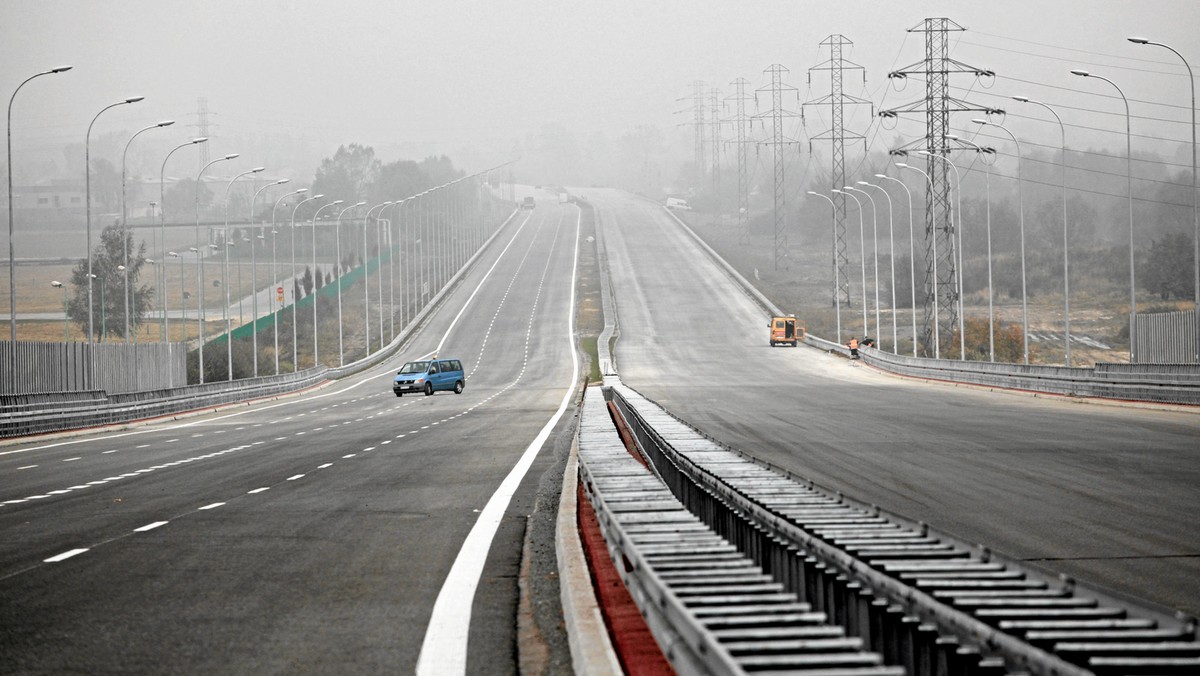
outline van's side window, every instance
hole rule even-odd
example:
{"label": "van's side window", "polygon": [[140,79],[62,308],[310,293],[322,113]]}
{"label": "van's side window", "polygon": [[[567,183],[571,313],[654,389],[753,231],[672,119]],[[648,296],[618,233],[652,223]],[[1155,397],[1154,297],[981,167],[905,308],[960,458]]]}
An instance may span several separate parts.
{"label": "van's side window", "polygon": [[435,362],[430,365],[429,373],[431,374],[435,374],[439,372],[438,366],[439,365]]}
{"label": "van's side window", "polygon": [[458,360],[452,360],[450,363],[450,369],[454,371],[462,371],[463,369],[461,362]]}

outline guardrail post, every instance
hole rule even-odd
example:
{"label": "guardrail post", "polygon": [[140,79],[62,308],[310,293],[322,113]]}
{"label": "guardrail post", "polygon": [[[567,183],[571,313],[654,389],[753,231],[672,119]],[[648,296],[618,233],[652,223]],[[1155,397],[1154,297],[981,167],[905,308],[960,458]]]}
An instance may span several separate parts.
{"label": "guardrail post", "polygon": [[919,618],[911,615],[907,615],[901,618],[898,630],[900,651],[899,664],[904,665],[910,674],[916,674],[916,657],[917,631],[921,622]]}
{"label": "guardrail post", "polygon": [[959,646],[959,642],[957,638],[950,636],[940,636],[935,641],[935,676],[959,676],[963,673],[958,670],[959,666],[957,658],[957,653]]}
{"label": "guardrail post", "polygon": [[905,610],[897,605],[889,605],[884,612],[883,628],[884,642],[883,654],[886,664],[900,664],[901,654],[900,644],[901,640],[901,620],[905,614]]}
{"label": "guardrail post", "polygon": [[880,598],[876,598],[870,602],[869,611],[871,651],[882,654],[885,652],[886,642],[885,615],[889,606],[888,600]]}
{"label": "guardrail post", "polygon": [[916,630],[916,640],[914,652],[914,665],[913,674],[931,676],[935,675],[936,665],[935,653],[938,634],[936,626],[929,624],[919,624]]}

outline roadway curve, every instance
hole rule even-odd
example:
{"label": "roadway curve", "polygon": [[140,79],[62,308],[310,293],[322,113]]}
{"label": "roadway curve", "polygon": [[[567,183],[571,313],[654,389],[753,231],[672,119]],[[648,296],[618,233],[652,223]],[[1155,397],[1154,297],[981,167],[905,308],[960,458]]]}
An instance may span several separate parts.
{"label": "roadway curve", "polygon": [[[516,672],[516,581],[528,514],[533,511],[538,477],[555,461],[553,449],[526,453],[563,402],[573,381],[570,322],[578,210],[554,205],[519,214],[420,332],[389,364],[301,395],[117,432],[0,447],[0,673],[130,672],[257,673],[413,673],[435,601],[481,511],[522,457],[534,459],[527,473],[516,475],[512,502],[498,504],[495,541],[483,547],[477,594],[466,596],[466,609],[449,604],[451,635],[455,619],[469,619],[470,652],[465,658],[466,637],[432,637],[428,667],[443,658],[462,662],[467,673]],[[395,398],[389,380],[400,362],[434,352],[442,341],[441,356],[462,358],[469,375],[465,393]]]}
{"label": "roadway curve", "polygon": [[721,441],[832,488],[1035,565],[1200,615],[1200,531],[1194,519],[1200,500],[1200,416],[1196,412],[1080,403],[1061,398],[994,392],[897,378],[812,348],[769,348],[765,315],[656,204],[613,191],[586,190],[587,198],[597,207],[621,326],[615,357],[623,381]]}

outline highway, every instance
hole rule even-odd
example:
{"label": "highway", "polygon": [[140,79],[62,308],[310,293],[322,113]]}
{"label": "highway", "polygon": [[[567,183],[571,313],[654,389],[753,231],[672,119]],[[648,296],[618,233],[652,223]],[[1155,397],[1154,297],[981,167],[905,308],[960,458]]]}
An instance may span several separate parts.
{"label": "highway", "polygon": [[897,378],[809,347],[770,348],[764,314],[656,204],[618,192],[589,189],[585,194],[597,209],[612,278],[620,329],[615,358],[623,381],[719,440],[831,488],[1032,564],[1195,614],[1200,611],[1200,529],[1195,527],[1194,510],[1200,502],[1200,413],[1072,402],[1062,398],[996,392]]}
{"label": "highway", "polygon": [[[532,512],[538,478],[555,462],[556,444],[541,442],[570,420],[556,416],[565,406],[575,378],[570,327],[579,210],[556,204],[517,215],[412,341],[385,366],[292,397],[110,432],[0,447],[0,673],[127,672],[246,673],[413,673],[419,657],[431,671],[450,663],[473,673],[515,673],[517,580],[527,516]],[[402,362],[434,353],[462,360],[468,375],[466,392],[395,398],[390,377]],[[428,631],[438,602],[437,631]],[[458,584],[444,585],[453,567]]]}

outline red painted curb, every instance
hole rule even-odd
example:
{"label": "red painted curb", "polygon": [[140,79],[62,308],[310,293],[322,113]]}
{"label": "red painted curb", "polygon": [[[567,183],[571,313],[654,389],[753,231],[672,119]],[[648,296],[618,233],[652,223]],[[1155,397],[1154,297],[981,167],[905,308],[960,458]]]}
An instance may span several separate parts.
{"label": "red painted curb", "polygon": [[618,659],[625,673],[636,676],[654,676],[675,674],[674,670],[663,654],[617,571],[609,554],[597,519],[581,483],[577,486],[578,498],[577,520],[582,544],[600,609]]}

